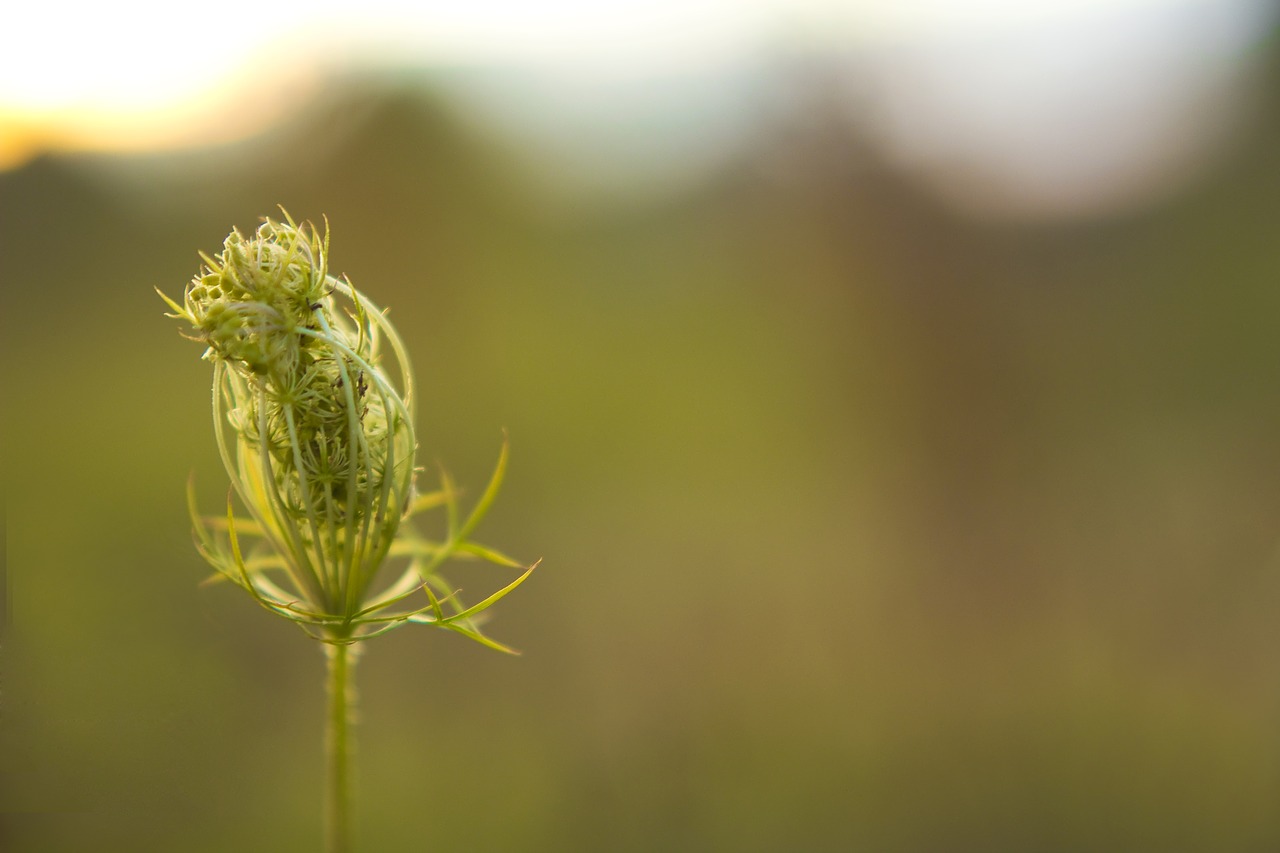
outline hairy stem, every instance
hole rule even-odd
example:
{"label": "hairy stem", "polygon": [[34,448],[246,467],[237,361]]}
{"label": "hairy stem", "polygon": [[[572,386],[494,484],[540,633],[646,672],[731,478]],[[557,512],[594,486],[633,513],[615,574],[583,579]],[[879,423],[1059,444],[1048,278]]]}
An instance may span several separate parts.
{"label": "hairy stem", "polygon": [[325,644],[328,661],[328,707],[326,733],[327,779],[325,809],[325,853],[348,853],[352,850],[351,839],[351,760],[352,747],[351,728],[355,698],[355,690],[352,676],[357,654],[356,646],[345,644]]}

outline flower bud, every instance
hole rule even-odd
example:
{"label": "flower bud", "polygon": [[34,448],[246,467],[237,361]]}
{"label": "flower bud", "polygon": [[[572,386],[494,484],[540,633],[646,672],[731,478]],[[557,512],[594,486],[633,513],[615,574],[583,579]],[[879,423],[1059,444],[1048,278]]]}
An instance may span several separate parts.
{"label": "flower bud", "polygon": [[[397,336],[385,316],[347,282],[327,273],[327,235],[321,237],[313,226],[267,220],[250,239],[233,230],[219,254],[188,284],[179,315],[189,320],[215,367],[215,424],[228,474],[257,524],[284,559],[293,584],[313,611],[338,618],[355,614],[392,542],[411,492],[416,446],[410,406],[412,379]],[[384,338],[391,342],[398,364],[397,384],[385,373],[380,350]]]}
{"label": "flower bud", "polygon": [[[299,226],[286,214],[284,223],[267,219],[250,238],[234,230],[185,289],[182,305],[160,293],[178,318],[191,323],[191,337],[207,346],[204,357],[214,364],[213,420],[223,464],[251,519],[238,519],[229,506],[222,539],[195,509],[193,489],[188,494],[199,549],[221,577],[243,588],[269,611],[293,620],[318,640],[346,645],[413,622],[445,628],[500,651],[513,651],[480,633],[480,614],[525,581],[534,567],[476,605],[467,607],[436,572],[444,562],[459,555],[516,568],[521,564],[469,538],[496,497],[507,464],[505,443],[492,479],[468,517],[460,516],[452,481],[444,474],[440,491],[413,498],[415,439],[412,374],[404,347],[386,316],[348,282],[327,273],[328,231],[322,237],[309,222]],[[440,542],[419,538],[401,519],[435,507],[445,507],[447,533]],[[378,592],[372,588],[378,569],[390,555],[409,560],[399,578]],[[420,589],[428,605],[404,610],[405,601]],[[394,371],[385,362],[388,346]]]}

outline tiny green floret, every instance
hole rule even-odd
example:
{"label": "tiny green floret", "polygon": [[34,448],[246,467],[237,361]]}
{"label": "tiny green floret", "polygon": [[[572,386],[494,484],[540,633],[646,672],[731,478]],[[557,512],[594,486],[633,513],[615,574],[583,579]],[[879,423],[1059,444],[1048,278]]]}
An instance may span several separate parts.
{"label": "tiny green floret", "polygon": [[[296,623],[314,637],[328,643],[350,644],[411,622],[443,627],[503,651],[511,650],[481,634],[476,616],[525,580],[534,566],[475,606],[465,607],[437,572],[450,558],[480,558],[506,567],[520,564],[469,539],[500,486],[507,458],[505,441],[495,474],[472,513],[460,522],[455,489],[445,474],[440,492],[415,495],[416,451],[413,378],[404,345],[385,314],[345,278],[334,278],[328,271],[329,233],[284,214],[283,222],[267,218],[250,238],[233,229],[216,256],[201,255],[205,265],[185,289],[181,305],[161,292],[174,317],[190,324],[188,336],[206,346],[204,358],[213,363],[213,425],[226,472],[248,515],[200,516],[189,493],[198,550],[222,578],[242,588],[265,608]],[[423,538],[402,521],[415,513],[440,506],[446,510],[445,534],[439,541]],[[408,559],[400,578],[375,592],[380,569],[387,560]],[[404,604],[420,590],[427,601],[415,609]]]}

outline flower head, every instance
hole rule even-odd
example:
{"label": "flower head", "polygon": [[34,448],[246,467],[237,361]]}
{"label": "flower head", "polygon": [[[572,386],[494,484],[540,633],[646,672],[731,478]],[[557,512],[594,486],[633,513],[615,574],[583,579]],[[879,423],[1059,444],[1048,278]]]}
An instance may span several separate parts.
{"label": "flower head", "polygon": [[[283,222],[266,219],[251,238],[233,231],[186,288],[182,305],[161,294],[178,318],[188,321],[214,367],[213,420],[224,465],[250,519],[237,518],[229,507],[225,523],[193,515],[199,549],[220,575],[250,592],[264,606],[299,623],[313,635],[328,642],[349,643],[411,621],[437,624],[505,650],[478,632],[474,616],[519,584],[532,569],[476,607],[462,607],[435,572],[450,556],[471,555],[514,567],[515,561],[469,541],[470,534],[493,499],[505,468],[505,446],[491,485],[464,524],[457,523],[456,492],[446,475],[438,492],[414,497],[415,439],[412,372],[402,342],[385,314],[346,280],[328,275],[328,237],[307,222],[299,226],[286,214]],[[432,542],[400,528],[403,517],[434,506],[446,506],[449,526],[443,541]],[[372,594],[378,570],[389,556],[408,556],[411,564],[389,589]],[[431,603],[417,610],[395,611],[395,606],[421,587]],[[214,537],[213,527],[225,527],[225,537]],[[385,363],[389,347],[394,371]]]}

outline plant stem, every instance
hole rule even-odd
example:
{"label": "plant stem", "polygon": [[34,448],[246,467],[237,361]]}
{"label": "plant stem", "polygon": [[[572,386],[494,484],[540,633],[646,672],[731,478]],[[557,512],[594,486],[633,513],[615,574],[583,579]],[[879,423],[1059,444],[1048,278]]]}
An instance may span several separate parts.
{"label": "plant stem", "polygon": [[325,644],[328,661],[328,707],[326,733],[327,779],[325,807],[325,853],[351,853],[351,793],[350,762],[352,747],[350,732],[355,695],[352,673],[357,656],[355,645],[341,644]]}

